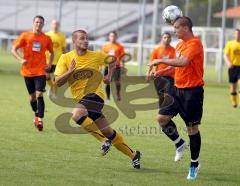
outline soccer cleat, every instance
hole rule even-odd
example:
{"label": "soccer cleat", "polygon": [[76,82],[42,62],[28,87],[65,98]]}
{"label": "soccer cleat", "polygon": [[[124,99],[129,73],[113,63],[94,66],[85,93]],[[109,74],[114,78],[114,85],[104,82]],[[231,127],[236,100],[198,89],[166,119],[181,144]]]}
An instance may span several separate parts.
{"label": "soccer cleat", "polygon": [[107,154],[111,147],[112,143],[112,141],[111,140],[107,140],[102,144],[101,149],[101,153],[103,156]]}
{"label": "soccer cleat", "polygon": [[44,130],[43,129],[43,121],[41,121],[40,122],[39,117],[36,116],[34,120],[34,124],[36,128],[40,131]]}
{"label": "soccer cleat", "polygon": [[138,151],[136,151],[136,155],[135,156],[132,160],[132,162],[133,168],[138,169],[140,169],[140,165],[141,153]]}
{"label": "soccer cleat", "polygon": [[193,180],[197,178],[197,174],[200,169],[200,162],[197,167],[193,167],[193,166],[189,168],[189,172],[187,178],[189,180]]}
{"label": "soccer cleat", "polygon": [[184,142],[181,146],[176,149],[176,152],[174,160],[176,162],[181,160],[183,156],[184,152],[188,147],[188,145],[184,140]]}

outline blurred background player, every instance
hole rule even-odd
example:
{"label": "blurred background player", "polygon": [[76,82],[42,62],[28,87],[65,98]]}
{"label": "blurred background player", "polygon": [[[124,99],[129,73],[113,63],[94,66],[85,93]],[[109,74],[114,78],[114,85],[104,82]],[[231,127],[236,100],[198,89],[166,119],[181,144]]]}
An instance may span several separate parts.
{"label": "blurred background player", "polygon": [[[88,50],[88,44],[89,44],[87,31],[82,30],[78,30],[72,33],[73,47],[75,48],[71,51],[61,56],[55,70],[55,78],[56,84],[60,87],[66,83],[70,86],[72,95],[77,104],[72,113],[72,119],[78,124],[94,135],[100,141],[107,139],[103,144],[101,150],[104,156],[109,150],[112,144],[120,151],[131,158],[133,167],[139,170],[140,166],[140,157],[141,155],[139,151],[133,151],[124,141],[122,135],[113,130],[108,122],[102,112],[104,105],[104,92],[102,88],[102,75],[100,71],[105,62],[105,60],[108,55],[102,52],[92,51]],[[109,73],[104,78],[104,82],[109,83],[111,78],[114,62],[109,67]],[[92,130],[90,126],[94,127]]]}
{"label": "blurred background player", "polygon": [[236,29],[234,32],[234,40],[228,41],[224,49],[224,58],[226,63],[228,67],[228,73],[230,86],[230,90],[231,96],[232,106],[235,108],[237,108],[238,104],[238,92],[237,94],[238,90],[240,95],[240,29]]}
{"label": "blurred background player", "polygon": [[176,59],[157,59],[153,61],[152,65],[164,64],[176,67],[175,68],[175,90],[173,95],[174,102],[168,106],[160,109],[158,121],[163,131],[176,145],[176,150],[175,161],[178,161],[182,158],[184,151],[187,147],[187,143],[180,137],[175,124],[172,118],[178,114],[179,114],[186,124],[190,141],[191,161],[187,179],[192,180],[197,178],[197,174],[200,168],[199,157],[201,145],[201,138],[199,128],[201,121],[203,110],[203,102],[204,92],[203,88],[204,84],[203,75],[203,67],[204,55],[203,46],[199,38],[194,36],[192,30],[192,22],[190,18],[185,16],[177,19],[173,25],[175,33],[178,39],[183,40],[176,45]]}
{"label": "blurred background player", "polygon": [[[124,48],[117,40],[117,34],[115,31],[111,31],[108,36],[109,42],[104,45],[102,49],[107,54],[115,56],[117,60],[116,63],[115,68],[113,72],[113,81],[115,82],[117,93],[117,100],[120,101],[121,99],[120,93],[121,87],[121,67],[124,67],[124,63],[122,63],[121,58],[125,53],[124,52]],[[107,84],[105,88],[107,99],[110,99],[110,84]],[[105,67],[104,74],[107,74],[108,72],[108,67]]]}
{"label": "blurred background player", "polygon": [[[153,76],[154,80],[154,83],[158,96],[163,96],[164,91],[170,91],[169,89],[174,86],[174,77],[175,71],[174,67],[163,64],[158,64],[154,70],[153,66],[149,66],[149,67],[146,74],[146,80],[150,80]],[[159,46],[152,51],[150,59],[149,64],[152,64],[153,60],[158,59],[171,59],[175,58],[175,48],[170,45],[171,41],[171,37],[170,33],[167,32],[162,34],[161,39]],[[161,100],[163,99],[162,97]]]}
{"label": "blurred background player", "polygon": [[[13,45],[12,50],[12,54],[19,60],[22,65],[21,69],[21,73],[24,78],[27,89],[30,96],[30,104],[35,114],[34,125],[41,131],[43,128],[43,122],[45,106],[43,95],[45,91],[46,81],[46,71],[50,71],[52,63],[54,57],[53,46],[52,42],[49,36],[45,35],[42,31],[44,24],[44,18],[38,15],[34,17],[32,31],[27,32],[23,32],[16,40]],[[46,58],[45,54],[46,50],[50,52],[50,59],[48,65],[46,62]],[[18,49],[21,49],[23,53],[23,57],[19,54]]]}
{"label": "blurred background player", "polygon": [[[59,23],[57,20],[53,19],[51,23],[51,28],[49,32],[45,33],[47,35],[50,37],[53,43],[54,59],[52,63],[52,66],[50,70],[46,75],[47,82],[50,87],[49,92],[49,96],[53,97],[51,98],[56,98],[56,93],[57,89],[56,85],[54,85],[53,81],[53,77],[52,73],[54,73],[56,66],[57,63],[59,59],[62,54],[67,52],[67,47],[66,38],[64,34],[60,32],[59,31]],[[49,63],[50,57],[49,53],[47,53],[47,63]]]}

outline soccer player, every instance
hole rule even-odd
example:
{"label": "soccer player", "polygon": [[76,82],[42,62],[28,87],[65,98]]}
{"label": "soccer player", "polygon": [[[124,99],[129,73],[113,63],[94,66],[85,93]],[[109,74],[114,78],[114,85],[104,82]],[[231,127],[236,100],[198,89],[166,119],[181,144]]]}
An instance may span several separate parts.
{"label": "soccer player", "polygon": [[[45,106],[43,95],[45,91],[46,81],[46,70],[50,70],[52,63],[54,55],[52,42],[49,36],[45,35],[42,31],[44,24],[44,18],[38,15],[34,17],[32,31],[24,32],[17,38],[13,45],[12,50],[12,54],[19,60],[22,65],[21,69],[21,73],[24,78],[27,89],[30,96],[30,104],[35,114],[34,124],[38,128],[39,132],[43,130],[43,122]],[[46,62],[46,58],[45,54],[46,50],[50,52],[50,59],[48,65]],[[23,57],[19,54],[18,49],[22,49]]]}
{"label": "soccer player", "polygon": [[[113,79],[115,83],[117,92],[117,100],[120,101],[121,99],[120,91],[121,89],[121,67],[124,67],[124,63],[122,63],[121,58],[124,54],[124,48],[117,40],[117,34],[115,31],[111,31],[113,32],[110,32],[108,37],[109,41],[109,42],[104,45],[102,49],[103,51],[104,52],[110,55],[112,55],[116,57],[116,59],[117,59],[115,68],[113,72]],[[107,84],[105,88],[107,99],[110,99],[110,84]],[[105,70],[104,74],[107,74],[108,72],[108,67],[106,67]]]}
{"label": "soccer player", "polygon": [[[160,100],[159,105],[159,106],[162,104],[164,93],[170,91],[171,87],[173,87],[174,81],[174,77],[175,71],[174,67],[163,64],[158,64],[154,70],[153,66],[149,67],[146,74],[146,79],[149,80],[153,77],[154,79],[154,84]],[[163,58],[166,59],[171,59],[175,58],[175,48],[170,45],[171,41],[171,34],[167,32],[166,32],[162,34],[161,39],[159,46],[152,51],[149,63],[150,65],[155,59],[159,59]]]}
{"label": "soccer player", "polygon": [[[95,124],[100,130],[92,130],[88,126],[88,132],[96,134],[98,132],[98,137],[103,136],[102,138],[106,137],[107,139],[103,144],[101,149],[104,156],[109,150],[112,144],[120,151],[131,158],[133,167],[139,170],[140,166],[140,159],[141,155],[139,151],[133,151],[124,141],[122,136],[114,130],[112,129],[107,120],[102,113],[102,109],[104,105],[104,92],[101,84],[103,79],[100,70],[107,56],[108,55],[102,52],[92,51],[88,50],[88,35],[86,31],[82,30],[78,30],[73,32],[72,37],[74,49],[66,54],[61,55],[55,70],[55,81],[57,86],[61,86],[68,82],[69,87],[70,86],[72,95],[77,104],[72,113],[72,118],[75,122],[83,127],[92,125],[94,129]],[[104,78],[104,82],[108,83],[110,82],[113,65],[109,65],[109,72]]]}
{"label": "soccer player", "polygon": [[187,143],[180,137],[175,124],[172,119],[175,116],[179,113],[181,117],[184,121],[187,127],[190,142],[191,160],[187,179],[196,179],[198,171],[200,168],[199,158],[201,143],[201,138],[199,128],[198,126],[201,122],[203,107],[203,96],[204,92],[203,88],[204,84],[203,75],[203,67],[204,53],[201,41],[193,35],[192,28],[192,22],[190,18],[185,16],[177,19],[173,24],[174,30],[178,38],[183,40],[176,46],[176,59],[165,59],[163,58],[154,60],[152,65],[164,64],[176,67],[175,68],[175,85],[176,87],[173,95],[174,102],[168,106],[160,109],[158,121],[163,131],[176,145],[176,152],[175,161],[179,161],[182,157],[184,151],[187,147]]}
{"label": "soccer player", "polygon": [[[67,52],[67,48],[66,39],[65,35],[63,33],[59,32],[59,23],[57,20],[53,19],[51,23],[51,30],[48,32],[44,34],[48,35],[50,37],[53,43],[54,59],[52,63],[52,67],[51,68],[48,72],[46,77],[48,85],[50,86],[49,92],[49,96],[52,96],[52,98],[56,98],[56,94],[57,88],[54,84],[52,79],[51,74],[54,73],[56,66],[57,63],[61,55],[62,54]],[[47,55],[47,62],[49,63],[50,57],[51,56]]]}
{"label": "soccer player", "polygon": [[240,95],[240,89],[239,91],[240,83],[240,29],[236,29],[234,32],[234,40],[228,41],[224,49],[224,58],[227,65],[229,69],[228,68],[228,72],[230,87],[231,98],[232,106],[235,108],[237,108],[238,104],[238,96],[237,94],[238,90]]}

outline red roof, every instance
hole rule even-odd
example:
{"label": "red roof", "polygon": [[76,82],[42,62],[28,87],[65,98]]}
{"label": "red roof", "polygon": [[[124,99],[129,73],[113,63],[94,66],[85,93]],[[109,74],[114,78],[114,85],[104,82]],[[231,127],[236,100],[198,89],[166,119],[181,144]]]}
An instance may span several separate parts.
{"label": "red roof", "polygon": [[[229,18],[239,18],[240,16],[240,6],[235,7],[229,8],[226,10],[226,17]],[[222,17],[223,15],[223,11],[219,12],[218,12],[213,15],[216,17]]]}

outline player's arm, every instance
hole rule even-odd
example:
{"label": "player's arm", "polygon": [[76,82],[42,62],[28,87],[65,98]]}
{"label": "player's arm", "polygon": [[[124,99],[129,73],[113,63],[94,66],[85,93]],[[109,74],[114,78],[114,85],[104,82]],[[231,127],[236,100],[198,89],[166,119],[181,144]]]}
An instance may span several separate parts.
{"label": "player's arm", "polygon": [[55,78],[55,84],[59,87],[60,87],[66,83],[73,72],[74,72],[76,63],[75,64],[75,60],[73,59],[69,68],[63,75],[59,76],[56,75]]}
{"label": "player's arm", "polygon": [[231,68],[232,66],[231,62],[230,61],[229,55],[228,54],[224,54],[224,60],[228,67]]}
{"label": "player's arm", "polygon": [[26,64],[27,62],[27,60],[21,57],[18,51],[18,48],[15,46],[13,46],[11,50],[11,52],[17,60],[19,60],[21,64]]}
{"label": "player's arm", "polygon": [[159,64],[164,64],[175,67],[181,67],[185,66],[189,63],[189,59],[187,57],[181,56],[179,58],[171,59],[157,59],[153,60],[153,63],[149,66],[155,66]]}

